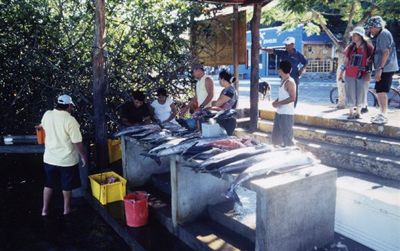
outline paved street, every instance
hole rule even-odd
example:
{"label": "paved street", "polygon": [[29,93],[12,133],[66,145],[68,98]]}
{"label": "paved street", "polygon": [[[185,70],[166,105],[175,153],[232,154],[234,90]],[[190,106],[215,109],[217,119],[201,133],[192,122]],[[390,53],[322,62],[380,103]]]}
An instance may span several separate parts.
{"label": "paved street", "polygon": [[[336,83],[332,81],[320,81],[301,80],[299,90],[299,104],[310,104],[328,106],[332,106],[329,95],[333,87],[336,87]],[[239,107],[249,107],[250,93],[250,80],[240,80],[239,87]],[[259,82],[264,81],[268,82],[271,86],[271,101],[277,98],[280,80],[277,76],[272,78],[262,78]],[[216,97],[218,97],[222,89],[218,81],[218,77],[214,77],[215,91]],[[266,100],[260,100],[259,107],[266,107],[270,106],[270,101]],[[391,85],[395,87],[398,86],[399,80],[395,79]],[[370,83],[370,88],[374,88],[374,82]]]}

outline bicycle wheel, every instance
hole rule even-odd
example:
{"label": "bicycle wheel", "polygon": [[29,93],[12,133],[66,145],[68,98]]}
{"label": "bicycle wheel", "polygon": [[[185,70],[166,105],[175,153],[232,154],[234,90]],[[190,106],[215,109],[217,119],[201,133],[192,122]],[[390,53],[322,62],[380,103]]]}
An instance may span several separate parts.
{"label": "bicycle wheel", "polygon": [[332,104],[337,104],[338,102],[338,89],[337,87],[333,87],[330,92],[330,100]]}
{"label": "bicycle wheel", "polygon": [[395,89],[396,88],[391,88],[388,94],[388,107],[391,108],[400,108],[400,92]]}
{"label": "bicycle wheel", "polygon": [[370,90],[368,90],[367,99],[367,105],[370,107],[374,107],[378,106],[377,98],[375,96],[374,92]]}

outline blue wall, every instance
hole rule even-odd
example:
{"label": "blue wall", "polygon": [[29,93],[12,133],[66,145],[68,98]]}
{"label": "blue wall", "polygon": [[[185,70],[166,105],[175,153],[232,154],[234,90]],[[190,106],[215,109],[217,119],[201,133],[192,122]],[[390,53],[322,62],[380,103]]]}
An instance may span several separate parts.
{"label": "blue wall", "polygon": [[[313,42],[318,43],[325,43],[328,38],[326,34],[322,33],[319,35],[314,35],[308,38],[306,34],[303,30],[303,26],[299,26],[296,28],[291,30],[287,30],[280,32],[279,27],[275,27],[260,29],[260,43],[262,48],[269,48],[284,47],[283,41],[289,36],[294,37],[296,41],[295,45],[295,49],[298,51],[303,52],[303,45],[305,41]],[[251,31],[247,31],[246,35],[247,37],[247,53],[248,65],[239,65],[239,73],[241,77],[244,76],[244,78],[249,79],[250,75],[251,37]],[[268,67],[268,53],[265,51],[260,51],[260,77],[264,77],[269,76],[277,74],[273,72],[269,72]],[[231,66],[231,70],[233,73],[233,67]]]}

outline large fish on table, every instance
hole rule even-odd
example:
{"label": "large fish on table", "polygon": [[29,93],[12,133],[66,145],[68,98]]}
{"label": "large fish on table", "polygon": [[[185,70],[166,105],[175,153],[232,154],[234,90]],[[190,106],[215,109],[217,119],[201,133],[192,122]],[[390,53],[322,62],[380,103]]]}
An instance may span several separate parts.
{"label": "large fish on table", "polygon": [[237,187],[243,183],[252,179],[259,178],[263,177],[270,174],[274,172],[281,173],[290,171],[295,168],[299,168],[313,165],[319,163],[319,160],[314,157],[311,153],[305,153],[298,150],[289,150],[287,151],[277,151],[273,157],[272,156],[267,160],[256,164],[248,168],[238,176],[235,180],[231,185],[229,189],[225,194],[226,197],[235,199],[239,203],[241,203],[235,191]]}
{"label": "large fish on table", "polygon": [[211,146],[221,148],[219,149],[228,150],[232,150],[245,147],[247,146],[243,144],[240,139],[237,138],[225,139],[226,138],[218,140],[210,143]]}
{"label": "large fish on table", "polygon": [[212,173],[217,173],[221,175],[224,173],[237,173],[241,172],[251,166],[262,162],[267,162],[276,155],[276,152],[281,151],[289,151],[300,150],[296,147],[292,147],[288,148],[277,148],[272,150],[272,151],[255,155],[227,164],[221,167],[216,170],[211,170]]}
{"label": "large fish on table", "polygon": [[176,131],[181,131],[179,130],[183,129],[180,125],[175,123],[169,122],[164,122],[166,123],[162,123],[161,126],[162,127],[165,129],[167,129],[173,132]]}
{"label": "large fish on table", "polygon": [[201,163],[196,169],[196,170],[203,171],[218,168],[232,162],[252,156],[259,154],[268,152],[274,149],[272,146],[263,144],[260,144],[260,145],[248,147],[245,147],[229,151],[218,154]]}
{"label": "large fish on table", "polygon": [[179,154],[183,153],[190,148],[195,145],[196,145],[197,141],[196,139],[191,139],[193,140],[188,140],[180,143],[176,145],[173,145],[169,147],[158,152],[157,153],[156,155],[159,157],[163,157],[175,154]]}
{"label": "large fish on table", "polygon": [[177,145],[173,145],[163,150],[157,152],[157,157],[167,156],[175,154],[184,154],[191,148],[195,146],[197,148],[201,148],[205,146],[210,146],[211,143],[221,140],[221,137],[218,137],[214,138],[194,138],[181,142]]}
{"label": "large fish on table", "polygon": [[129,134],[128,136],[132,138],[138,139],[142,140],[141,139],[156,132],[159,132],[159,129],[148,129],[140,132]]}
{"label": "large fish on table", "polygon": [[141,141],[151,141],[161,138],[171,136],[171,133],[165,130],[163,130],[158,132],[159,131],[154,132],[147,136],[141,139]]}
{"label": "large fish on table", "polygon": [[150,150],[148,153],[151,154],[155,154],[162,150],[169,148],[173,146],[179,145],[181,143],[190,140],[194,139],[192,138],[175,138],[173,139],[168,141],[162,144],[151,149]]}
{"label": "large fish on table", "polygon": [[219,148],[212,148],[203,152],[200,152],[191,156],[188,159],[187,157],[187,161],[198,160],[205,160],[209,159],[209,158],[226,151]]}
{"label": "large fish on table", "polygon": [[188,149],[195,145],[197,143],[197,139],[195,138],[182,140],[182,138],[178,138],[180,139],[175,139],[168,142],[158,147],[154,148],[147,153],[141,153],[141,155],[148,157],[152,159],[157,163],[160,164],[161,162],[161,157],[164,157],[175,154],[180,154],[184,152]]}
{"label": "large fish on table", "polygon": [[148,130],[161,130],[161,127],[157,125],[153,124],[150,124],[146,125],[138,125],[127,127],[117,132],[112,135],[114,138],[129,134],[132,134],[142,132]]}

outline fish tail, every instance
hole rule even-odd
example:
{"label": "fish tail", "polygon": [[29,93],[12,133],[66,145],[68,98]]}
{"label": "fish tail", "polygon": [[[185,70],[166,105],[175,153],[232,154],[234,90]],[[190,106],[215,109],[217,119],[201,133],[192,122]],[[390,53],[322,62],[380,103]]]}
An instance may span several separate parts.
{"label": "fish tail", "polygon": [[231,187],[224,195],[226,198],[231,199],[238,203],[241,207],[242,205],[242,204],[239,197],[236,192],[234,188],[235,187]]}
{"label": "fish tail", "polygon": [[145,156],[143,157],[148,157],[155,161],[159,166],[161,165],[161,161],[159,157],[155,155],[147,153],[142,153],[139,155]]}
{"label": "fish tail", "polygon": [[219,177],[223,176],[222,175],[222,174],[218,169],[215,169],[211,170],[208,172]]}

